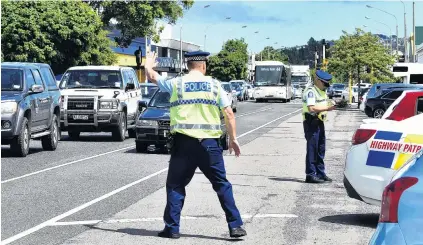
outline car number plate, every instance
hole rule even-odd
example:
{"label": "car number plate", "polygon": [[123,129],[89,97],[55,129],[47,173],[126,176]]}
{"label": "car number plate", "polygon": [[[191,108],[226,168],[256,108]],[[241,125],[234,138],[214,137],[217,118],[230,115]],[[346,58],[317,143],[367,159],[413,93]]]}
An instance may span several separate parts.
{"label": "car number plate", "polygon": [[73,115],[73,119],[76,120],[88,120],[88,115]]}
{"label": "car number plate", "polygon": [[273,95],[267,95],[264,97],[273,97]]}

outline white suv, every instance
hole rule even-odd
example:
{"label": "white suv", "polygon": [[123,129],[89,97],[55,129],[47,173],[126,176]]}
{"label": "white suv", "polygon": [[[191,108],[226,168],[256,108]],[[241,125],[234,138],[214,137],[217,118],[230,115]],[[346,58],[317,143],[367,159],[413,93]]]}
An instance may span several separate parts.
{"label": "white suv", "polygon": [[124,141],[127,128],[130,137],[135,137],[135,124],[138,113],[138,101],[141,96],[140,85],[134,69],[128,67],[106,66],[79,66],[69,68],[65,73],[61,79],[60,86],[62,97],[61,120],[61,129],[68,132],[70,139],[77,139],[81,132],[112,132],[112,137],[118,141]]}

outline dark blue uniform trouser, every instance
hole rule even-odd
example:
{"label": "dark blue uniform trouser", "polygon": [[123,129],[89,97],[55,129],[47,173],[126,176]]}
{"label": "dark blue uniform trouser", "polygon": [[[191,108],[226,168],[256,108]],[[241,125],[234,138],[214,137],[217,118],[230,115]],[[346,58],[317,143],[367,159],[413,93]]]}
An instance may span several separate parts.
{"label": "dark blue uniform trouser", "polygon": [[167,203],[164,214],[164,220],[166,227],[172,232],[179,232],[180,222],[180,215],[184,204],[184,200],[186,195],[185,188],[191,180],[197,167],[201,170],[211,183],[213,188],[217,194],[218,198],[226,216],[226,220],[229,228],[236,228],[243,224],[240,214],[234,200],[231,183],[226,178],[226,173],[224,164],[222,147],[218,144],[218,139],[205,139],[201,142],[197,139],[180,134],[176,134],[174,138],[174,150],[172,150],[166,185],[167,197]]}
{"label": "dark blue uniform trouser", "polygon": [[321,177],[325,176],[325,166],[324,162],[325,152],[325,141],[326,141],[324,124],[321,120],[315,119],[312,121],[303,121],[303,125],[304,129],[305,137],[307,141],[306,166],[306,175]]}

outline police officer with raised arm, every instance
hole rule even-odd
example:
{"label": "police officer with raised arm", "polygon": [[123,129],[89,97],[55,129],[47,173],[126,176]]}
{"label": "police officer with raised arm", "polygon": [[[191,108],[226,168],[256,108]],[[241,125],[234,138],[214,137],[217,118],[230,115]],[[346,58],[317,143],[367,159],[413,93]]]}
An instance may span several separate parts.
{"label": "police officer with raised arm", "polygon": [[179,238],[180,217],[185,197],[185,188],[191,180],[198,166],[211,183],[217,195],[221,205],[225,213],[229,231],[231,237],[241,237],[246,235],[246,231],[242,228],[243,222],[233,196],[232,186],[226,177],[221,139],[222,134],[220,113],[223,112],[225,119],[225,123],[229,136],[229,152],[234,151],[236,156],[240,156],[240,146],[236,139],[235,119],[228,99],[219,81],[205,75],[206,71],[206,62],[209,56],[208,52],[197,51],[185,54],[189,71],[188,74],[167,80],[152,69],[156,66],[156,55],[152,53],[147,54],[145,67],[148,80],[156,83],[161,91],[166,91],[170,93],[170,121],[173,144],[166,183],[167,203],[164,213],[165,228],[157,235],[167,238]]}
{"label": "police officer with raised arm", "polygon": [[327,100],[326,89],[330,86],[330,82],[333,76],[321,70],[317,70],[315,74],[315,80],[313,84],[306,88],[303,94],[303,124],[305,136],[307,142],[306,165],[306,183],[318,183],[331,182],[332,180],[326,175],[325,170],[324,158],[325,154],[325,142],[326,140],[324,122],[327,116],[327,111],[332,111],[335,107],[334,102]]}

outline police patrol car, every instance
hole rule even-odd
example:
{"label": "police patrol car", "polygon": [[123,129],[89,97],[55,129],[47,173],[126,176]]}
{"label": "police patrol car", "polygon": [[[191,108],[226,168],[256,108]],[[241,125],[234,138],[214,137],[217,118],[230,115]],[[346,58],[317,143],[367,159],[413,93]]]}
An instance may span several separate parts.
{"label": "police patrol car", "polygon": [[352,140],[352,145],[347,155],[344,173],[344,183],[348,196],[366,203],[380,206],[383,191],[397,170],[411,157],[416,153],[423,148],[423,117],[423,113],[401,121],[381,119],[379,123],[363,123],[355,133]]}

